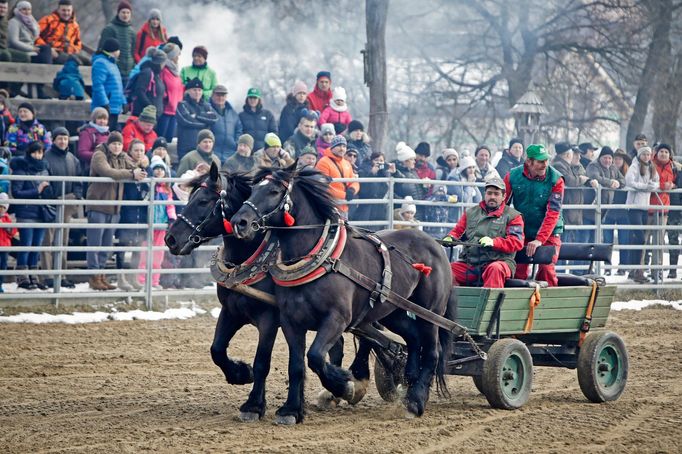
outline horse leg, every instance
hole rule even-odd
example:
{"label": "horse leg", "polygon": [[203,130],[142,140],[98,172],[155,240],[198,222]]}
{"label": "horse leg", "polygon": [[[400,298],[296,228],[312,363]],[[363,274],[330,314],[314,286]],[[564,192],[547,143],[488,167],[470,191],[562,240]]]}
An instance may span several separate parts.
{"label": "horse leg", "polygon": [[353,405],[357,404],[363,398],[367,391],[370,377],[369,362],[369,358],[371,350],[371,344],[365,339],[358,337],[358,349],[354,360],[350,367],[350,368],[355,386],[355,392],[352,400],[348,401]]}
{"label": "horse leg", "polygon": [[354,384],[350,372],[340,367],[327,362],[327,355],[329,351],[342,335],[346,324],[337,317],[331,315],[318,326],[317,334],[313,342],[307,353],[308,367],[318,375],[323,386],[335,396],[349,401],[353,399],[354,391]]}
{"label": "horse leg", "polygon": [[259,332],[259,340],[253,366],[254,385],[247,400],[240,408],[240,420],[247,422],[255,421],[264,417],[266,407],[265,390],[266,379],[270,370],[273,346],[275,341],[279,324],[279,312],[273,313],[269,313],[260,319],[257,327]]}
{"label": "horse leg", "polygon": [[304,400],[305,356],[305,344],[306,330],[302,329],[296,329],[287,318],[284,314],[281,314],[281,326],[287,342],[289,350],[289,357],[288,370],[289,386],[287,399],[283,406],[276,411],[276,424],[287,425],[303,422],[304,416]]}
{"label": "horse leg", "polygon": [[438,332],[438,328],[431,323],[420,320],[417,322],[419,335],[421,343],[419,371],[418,376],[416,381],[410,383],[406,397],[406,406],[409,413],[413,415],[420,416],[423,414],[429,395],[430,386],[437,366],[439,353]]}
{"label": "horse leg", "polygon": [[223,305],[216,326],[213,342],[210,349],[213,362],[222,370],[228,383],[233,384],[245,384],[253,382],[253,370],[249,365],[241,361],[235,361],[230,359],[227,355],[227,349],[230,341],[239,329],[245,325],[244,321],[235,319],[230,317],[228,312]]}
{"label": "horse leg", "polygon": [[[318,408],[323,409],[330,409],[336,407],[340,404],[341,399],[335,396],[326,389],[322,389],[318,394],[317,403]],[[344,339],[342,335],[329,351],[329,359],[331,363],[337,366],[341,366],[343,358]]]}

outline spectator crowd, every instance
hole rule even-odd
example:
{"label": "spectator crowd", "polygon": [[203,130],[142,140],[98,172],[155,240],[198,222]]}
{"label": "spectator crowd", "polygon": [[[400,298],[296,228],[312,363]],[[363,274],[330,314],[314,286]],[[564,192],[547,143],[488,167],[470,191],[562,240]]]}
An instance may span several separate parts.
{"label": "spectator crowd", "polygon": [[[483,182],[505,178],[513,168],[528,165],[526,144],[514,137],[502,150],[481,143],[472,153],[448,147],[434,153],[426,140],[413,147],[400,141],[390,153],[373,148],[364,124],[353,115],[352,104],[344,87],[334,85],[331,71],[319,70],[311,87],[302,80],[294,80],[278,117],[264,102],[260,87],[250,87],[245,94],[243,107],[234,106],[227,100],[228,86],[209,65],[209,50],[200,44],[191,49],[192,65],[179,68],[183,44],[178,36],[169,36],[161,10],[150,9],[145,24],[136,32],[132,27],[133,6],[124,0],[118,4],[115,17],[104,27],[94,56],[85,53],[72,1],[60,0],[52,13],[36,21],[29,1],[19,1],[10,12],[7,0],[0,0],[0,61],[63,65],[52,86],[62,99],[90,100],[90,118],[71,131],[61,126],[48,130],[30,99],[18,103],[15,113],[9,109],[12,96],[25,96],[19,83],[7,83],[0,91],[0,173],[20,175],[104,176],[116,181],[95,183],[0,180],[0,222],[49,223],[56,221],[55,205],[12,203],[12,199],[85,199],[94,203],[64,206],[64,222],[82,216],[97,227],[87,229],[87,245],[103,248],[87,254],[87,268],[93,271],[88,284],[95,290],[138,290],[145,284],[146,274],[119,273],[115,285],[104,272],[111,255],[107,248],[113,245],[140,245],[149,240],[144,229],[106,227],[112,224],[147,224],[147,207],[120,205],[120,201],[187,199],[185,185],[155,184],[153,190],[144,179],[177,176],[187,180],[207,172],[212,162],[227,171],[250,173],[261,167],[314,166],[330,178],[395,178],[394,197],[405,202],[387,208],[385,204],[347,204],[354,199],[385,199],[389,193],[389,183],[332,182],[329,187],[344,217],[357,222],[385,221],[393,209],[400,228],[419,228],[440,239],[450,228],[425,225],[421,223],[455,224],[466,206],[481,203]],[[681,212],[665,210],[665,206],[681,204],[680,194],[666,192],[680,187],[680,165],[673,160],[675,150],[661,141],[650,147],[644,134],[638,134],[629,151],[584,143],[577,146],[566,142],[555,143],[550,166],[564,177],[563,205],[591,205],[600,190],[601,203],[615,206],[601,212],[602,225],[636,224],[642,229],[605,229],[603,241],[629,245],[651,244],[656,230],[646,226],[681,223]],[[27,290],[44,289],[54,285],[53,279],[39,279],[31,270],[56,268],[54,253],[17,252],[15,269],[27,271],[17,278],[18,286]],[[25,227],[0,231],[0,246],[64,246],[70,235],[56,235],[56,229]],[[630,269],[629,278],[642,284],[660,270],[645,276],[645,264],[663,264],[661,251],[620,250],[620,264],[640,266]],[[155,269],[175,266],[173,259],[155,251],[151,260],[144,254],[115,254],[116,268],[136,267],[143,270],[149,259]],[[564,209],[562,226],[595,226],[593,209]],[[567,229],[560,234],[564,242],[595,242],[594,228]],[[151,284],[154,288],[202,285],[200,280],[181,281],[154,273]],[[175,205],[154,205],[154,224],[167,224],[177,218]],[[86,89],[78,69],[80,65],[92,65],[92,90]],[[154,246],[162,246],[165,230],[155,229],[151,237]],[[677,230],[667,232],[670,244],[680,244]],[[0,253],[0,269],[7,267],[7,253]],[[37,86],[38,98],[46,97],[44,87]],[[670,263],[676,265],[679,254],[671,252]],[[78,136],[77,145],[70,146],[70,136]],[[662,205],[660,210],[649,209],[649,205]],[[444,185],[437,182],[452,181],[458,185]],[[677,278],[675,267],[667,277]],[[67,278],[60,285],[74,286]],[[440,202],[437,206],[416,201]]]}

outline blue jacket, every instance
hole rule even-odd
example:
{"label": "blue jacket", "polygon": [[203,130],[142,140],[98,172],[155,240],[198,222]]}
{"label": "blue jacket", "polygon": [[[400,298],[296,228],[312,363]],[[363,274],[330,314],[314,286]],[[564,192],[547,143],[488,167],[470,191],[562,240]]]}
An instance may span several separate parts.
{"label": "blue jacket", "polygon": [[71,58],[66,62],[61,70],[57,74],[53,82],[53,88],[59,92],[59,99],[67,99],[72,96],[80,100],[84,99],[85,91],[85,85],[78,68],[79,64],[75,59]]}
{"label": "blue jacket", "polygon": [[93,57],[92,74],[92,92],[91,111],[98,107],[103,107],[108,106],[110,114],[120,114],[126,101],[123,91],[121,75],[114,58],[103,53],[98,53]]}
{"label": "blue jacket", "polygon": [[215,142],[213,151],[223,163],[236,152],[238,139],[243,130],[241,121],[238,114],[227,101],[223,112],[211,101],[211,105],[218,115],[218,121],[212,125],[211,129],[215,136]]}
{"label": "blue jacket", "polygon": [[[0,175],[9,175],[10,173],[9,164],[6,159],[0,158]],[[10,184],[9,180],[0,180],[0,192],[9,193],[10,189]]]}
{"label": "blue jacket", "polygon": [[[40,181],[28,181],[12,180],[11,185],[12,197],[16,199],[50,199],[54,198],[51,186],[47,186],[42,193],[37,192]],[[10,167],[14,175],[49,175],[48,164],[43,160],[37,161],[28,156],[14,157],[10,162]],[[44,221],[42,215],[42,211],[38,205],[30,205],[12,204],[13,209],[17,219],[26,220],[31,220],[40,222]]]}

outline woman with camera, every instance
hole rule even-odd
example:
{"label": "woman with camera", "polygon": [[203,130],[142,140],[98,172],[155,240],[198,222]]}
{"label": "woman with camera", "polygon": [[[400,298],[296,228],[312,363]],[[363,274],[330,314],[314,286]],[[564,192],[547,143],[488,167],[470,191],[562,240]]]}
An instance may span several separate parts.
{"label": "woman with camera", "polygon": [[[361,164],[358,174],[360,178],[384,178],[392,176],[396,176],[397,171],[394,163],[386,163],[384,154],[380,152],[373,152],[370,157]],[[357,206],[351,216],[351,220],[362,221],[367,221],[386,220],[388,217],[388,212],[385,204],[363,204]],[[382,182],[375,183],[361,183],[358,198],[363,199],[380,199],[384,198],[388,190],[388,183]]]}

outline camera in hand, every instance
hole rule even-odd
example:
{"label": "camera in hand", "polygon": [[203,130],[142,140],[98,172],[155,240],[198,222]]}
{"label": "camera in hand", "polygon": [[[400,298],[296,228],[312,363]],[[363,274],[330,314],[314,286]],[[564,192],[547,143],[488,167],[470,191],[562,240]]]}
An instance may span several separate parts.
{"label": "camera in hand", "polygon": [[379,164],[377,164],[378,171],[379,170],[384,170],[385,168],[385,164],[383,163]]}

